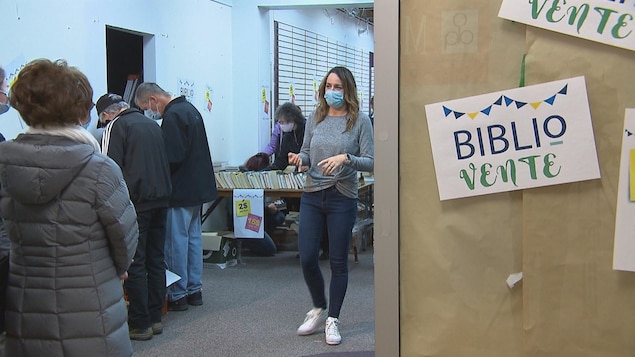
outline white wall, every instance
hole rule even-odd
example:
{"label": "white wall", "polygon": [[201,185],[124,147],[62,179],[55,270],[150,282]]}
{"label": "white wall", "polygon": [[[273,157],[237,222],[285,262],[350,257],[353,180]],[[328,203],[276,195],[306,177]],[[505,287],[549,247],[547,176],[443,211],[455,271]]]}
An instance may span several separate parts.
{"label": "white wall", "polygon": [[[37,0],[1,0],[0,4],[5,38],[1,43],[0,64],[7,70],[17,68],[36,58],[64,59],[84,72],[93,86],[95,100],[106,91],[106,26],[118,27],[154,36],[154,43],[156,68],[146,68],[146,81],[155,77],[158,84],[168,91],[178,94],[178,79],[192,79],[195,83],[195,96],[193,103],[203,115],[214,161],[224,161],[234,165],[240,165],[250,156],[261,150],[266,143],[270,123],[259,122],[259,114],[262,86],[267,85],[273,91],[273,44],[272,25],[274,19],[362,48],[374,50],[373,32],[358,37],[356,21],[337,16],[333,22],[324,14],[323,7],[309,1],[211,0],[111,0],[107,2],[94,0],[63,0],[52,2]],[[9,140],[26,129],[26,125],[20,120],[16,111],[12,109],[0,117],[0,130]],[[212,87],[213,110],[209,113],[205,108],[205,89]],[[346,4],[368,5],[367,1],[341,1]],[[96,114],[93,110],[91,131],[95,131]],[[322,0],[330,5],[330,13],[335,13],[332,0]]]}
{"label": "white wall", "polygon": [[[231,136],[225,129],[231,122],[233,104],[231,70],[232,66],[231,7],[208,0],[191,0],[171,1],[165,0],[143,1],[115,0],[107,1],[85,0],[81,1],[65,0],[52,2],[37,0],[1,0],[0,6],[3,22],[4,37],[0,54],[0,63],[8,70],[37,58],[64,59],[84,72],[93,86],[95,100],[107,91],[105,30],[107,25],[154,35],[156,55],[156,69],[144,69],[156,73],[156,82],[168,91],[175,93],[177,89],[177,79],[182,78],[195,80],[195,96],[194,103],[203,115],[214,160],[229,156]],[[9,140],[27,128],[18,117],[18,113],[13,109],[0,117],[0,130]],[[214,106],[212,112],[205,111],[204,98],[206,84],[214,89]],[[96,126],[96,112],[92,111],[92,127]]]}

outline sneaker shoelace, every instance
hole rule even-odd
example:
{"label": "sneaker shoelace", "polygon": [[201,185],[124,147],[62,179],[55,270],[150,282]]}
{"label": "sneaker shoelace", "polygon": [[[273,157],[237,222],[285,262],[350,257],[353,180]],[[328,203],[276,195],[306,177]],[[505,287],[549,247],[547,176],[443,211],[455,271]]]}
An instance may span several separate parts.
{"label": "sneaker shoelace", "polygon": [[319,318],[320,314],[321,314],[321,310],[312,310],[306,313],[305,322],[311,319],[315,319]]}
{"label": "sneaker shoelace", "polygon": [[339,321],[337,320],[331,320],[327,325],[327,335],[331,336],[338,335],[339,335],[339,331],[338,327]]}

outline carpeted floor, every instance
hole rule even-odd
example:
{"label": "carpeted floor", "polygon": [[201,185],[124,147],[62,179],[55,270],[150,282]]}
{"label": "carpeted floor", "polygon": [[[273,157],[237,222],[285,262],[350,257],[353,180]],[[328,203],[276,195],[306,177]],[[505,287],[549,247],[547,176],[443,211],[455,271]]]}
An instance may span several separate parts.
{"label": "carpeted floor", "polygon": [[[204,306],[190,306],[186,312],[169,312],[163,317],[164,332],[148,341],[133,341],[134,357],[181,356],[247,357],[296,357],[307,356],[374,357],[374,303],[373,253],[371,248],[359,254],[359,264],[355,264],[351,254],[349,269],[349,285],[340,316],[342,343],[336,347],[325,344],[323,330],[310,336],[297,336],[295,332],[312,306],[295,251],[283,251],[272,257],[243,256],[243,263],[223,270],[215,266],[205,267],[203,275],[203,292]],[[327,285],[330,277],[328,261],[321,261],[321,266]]]}
{"label": "carpeted floor", "polygon": [[374,351],[360,351],[358,352],[331,352],[316,354],[317,355],[303,356],[304,357],[374,357],[375,355]]}

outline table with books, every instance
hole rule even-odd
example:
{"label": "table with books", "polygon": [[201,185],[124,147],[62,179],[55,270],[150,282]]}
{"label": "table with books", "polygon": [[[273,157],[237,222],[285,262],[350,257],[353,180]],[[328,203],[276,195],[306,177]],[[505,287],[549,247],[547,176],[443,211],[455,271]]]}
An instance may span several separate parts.
{"label": "table with books", "polygon": [[[240,186],[228,187],[220,183],[217,174],[217,184],[218,198],[210,205],[202,216],[202,220],[205,221],[214,210],[222,201],[226,197],[233,197],[233,190],[237,188],[259,188],[263,189],[264,195],[266,197],[293,198],[300,198],[303,192],[304,177],[301,180],[303,186],[296,186],[292,188],[286,187],[281,188],[278,184],[277,188],[272,186],[268,187],[254,187],[254,185],[244,183]],[[373,188],[374,182],[368,179],[361,180],[358,192],[360,203],[365,206],[368,216],[372,215]],[[258,172],[251,172],[238,174],[250,174],[254,176],[253,174],[261,174]],[[293,176],[304,176],[303,173],[294,173]]]}
{"label": "table with books", "polygon": [[[276,198],[299,198],[302,196],[306,173],[277,171],[246,172],[232,171],[220,171],[215,173],[217,185],[218,197],[211,204],[202,215],[202,221],[204,222],[220,203],[227,197],[233,197],[234,189],[262,189],[265,197]],[[367,226],[362,229],[368,230],[368,223],[372,227],[373,216],[374,186],[374,181],[372,176],[366,176],[360,173],[360,183],[358,189],[359,204],[362,209],[360,218],[362,222]],[[357,263],[357,249],[356,244],[353,244],[355,256],[355,260]]]}
{"label": "table with books", "polygon": [[274,171],[250,171],[246,172],[236,171],[221,171],[215,172],[215,177],[217,186],[218,196],[202,215],[202,221],[204,222],[225,197],[233,197],[233,189],[263,189],[265,197],[296,198],[300,198],[302,194],[306,175],[305,173],[278,170]]}

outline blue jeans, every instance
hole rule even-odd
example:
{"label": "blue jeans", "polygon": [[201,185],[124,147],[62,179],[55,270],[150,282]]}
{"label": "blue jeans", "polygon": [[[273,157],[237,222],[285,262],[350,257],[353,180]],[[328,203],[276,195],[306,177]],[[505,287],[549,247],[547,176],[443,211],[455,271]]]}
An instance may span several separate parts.
{"label": "blue jeans", "polygon": [[328,227],[329,251],[329,256],[331,275],[329,294],[328,316],[338,318],[347,289],[348,279],[348,257],[352,235],[352,229],[354,225],[357,213],[357,200],[342,195],[334,186],[324,190],[316,192],[303,192],[300,207],[299,239],[298,245],[301,264],[305,281],[309,289],[314,307],[327,308],[324,279],[319,264],[320,243],[322,236],[322,227],[326,222]]}
{"label": "blue jeans", "polygon": [[249,249],[252,254],[262,256],[273,256],[277,252],[277,248],[274,242],[267,232],[263,232],[265,236],[261,239],[257,238],[247,238],[241,239],[241,243],[243,248]]}
{"label": "blue jeans", "polygon": [[182,278],[170,286],[168,290],[168,301],[175,301],[202,290],[202,272],[203,268],[201,222],[201,206],[194,206],[192,207],[174,207],[168,208],[166,224],[165,259],[168,269]]}
{"label": "blue jeans", "polygon": [[128,321],[130,328],[147,329],[152,323],[161,322],[162,310],[166,294],[165,279],[166,279],[164,254],[166,218],[167,208],[156,208],[141,212],[137,212],[137,218],[139,229],[138,243],[133,262],[128,270],[129,277],[124,283],[129,302],[128,315]]}

